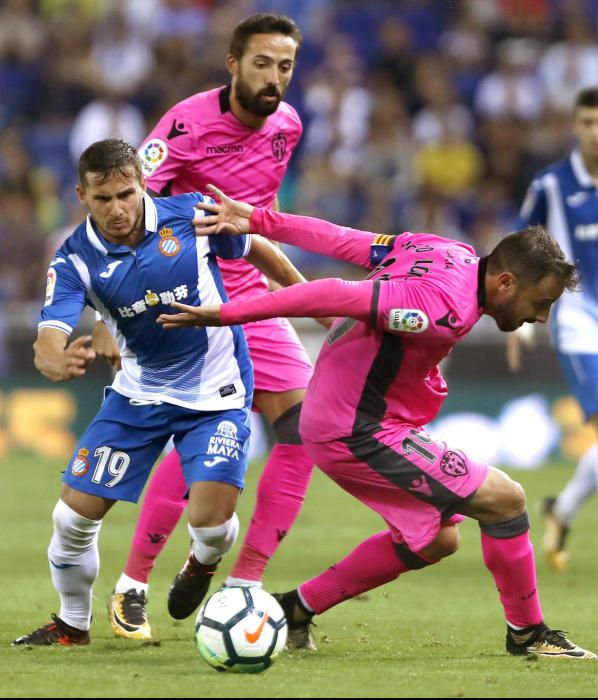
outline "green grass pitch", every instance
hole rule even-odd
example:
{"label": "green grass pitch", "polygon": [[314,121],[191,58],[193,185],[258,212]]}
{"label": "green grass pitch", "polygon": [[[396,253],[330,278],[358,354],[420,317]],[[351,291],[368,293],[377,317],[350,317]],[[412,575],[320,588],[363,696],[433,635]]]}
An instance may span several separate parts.
{"label": "green grass pitch", "polygon": [[[185,558],[189,544],[185,526],[181,523],[160,557],[151,579],[149,615],[159,646],[113,639],[106,613],[106,601],[125,562],[138,507],[119,503],[107,517],[100,537],[101,569],[95,588],[91,646],[82,648],[11,648],[10,640],[46,622],[57,607],[57,597],[51,585],[46,555],[51,529],[50,514],[58,494],[61,464],[24,455],[0,460],[0,485],[3,496],[0,545],[0,697],[246,697],[597,697],[598,663],[508,657],[504,650],[504,622],[492,579],[482,564],[477,523],[466,521],[461,527],[462,549],[439,565],[409,574],[359,600],[349,601],[317,619],[316,639],[320,650],[315,653],[284,653],[268,672],[255,676],[216,673],[202,661],[193,644],[193,617],[179,622],[170,619],[165,606],[168,586]],[[567,631],[573,640],[590,649],[598,651],[598,594],[596,590],[598,549],[598,508],[590,501],[576,520],[571,540],[570,570],[562,575],[549,570],[542,558],[537,504],[541,496],[558,491],[572,472],[571,465],[552,465],[540,470],[511,472],[526,488],[538,561],[539,583],[547,624]],[[264,586],[271,591],[287,590],[336,561],[367,536],[384,528],[380,520],[316,471],[302,514],[268,568]],[[260,465],[253,464],[239,510],[241,522],[246,524],[252,507]],[[233,560],[236,548],[226,559],[216,577],[214,588],[222,582]]]}

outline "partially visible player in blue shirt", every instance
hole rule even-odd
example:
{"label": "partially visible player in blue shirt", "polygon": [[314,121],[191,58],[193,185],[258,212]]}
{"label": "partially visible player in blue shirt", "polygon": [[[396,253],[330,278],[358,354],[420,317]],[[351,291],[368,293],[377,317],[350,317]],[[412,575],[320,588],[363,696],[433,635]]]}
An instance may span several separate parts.
{"label": "partially visible player in blue shirt", "polygon": [[[565,292],[555,304],[551,317],[551,336],[568,386],[582,408],[586,419],[598,430],[598,86],[580,91],[574,107],[574,131],[578,144],[567,158],[549,166],[532,182],[522,209],[523,225],[542,224],[558,242],[568,258],[575,261],[581,276],[581,290],[573,292]],[[549,565],[558,570],[564,570],[568,557],[565,542],[571,522],[582,504],[598,487],[598,443],[594,443],[583,455],[571,480],[558,496],[544,498],[542,510],[545,529],[544,548]]]}
{"label": "partially visible player in blue shirt", "polygon": [[34,347],[36,368],[50,380],[60,381],[83,375],[95,356],[88,335],[67,343],[85,305],[96,308],[118,341],[123,368],[117,373],[94,420],[81,437],[64,474],[62,492],[53,513],[54,531],[48,551],[52,581],[62,604],[51,622],[12,643],[36,645],[89,643],[92,589],[99,567],[98,536],[104,515],[117,500],[137,501],[153,465],[171,436],[181,457],[185,479],[189,487],[189,530],[195,555],[204,568],[196,582],[207,589],[216,564],[235,542],[239,527],[235,509],[247,466],[249,415],[253,389],[252,369],[242,327],[167,332],[154,321],[175,300],[195,305],[220,303],[227,299],[215,258],[246,257],[276,280],[288,259],[267,241],[233,236],[196,237],[192,221],[195,202],[204,200],[201,194],[193,193],[153,200],[147,195],[138,154],[132,146],[118,139],[107,139],[91,145],[81,156],[77,192],[89,215],[57,251],[49,267],[45,302]]}

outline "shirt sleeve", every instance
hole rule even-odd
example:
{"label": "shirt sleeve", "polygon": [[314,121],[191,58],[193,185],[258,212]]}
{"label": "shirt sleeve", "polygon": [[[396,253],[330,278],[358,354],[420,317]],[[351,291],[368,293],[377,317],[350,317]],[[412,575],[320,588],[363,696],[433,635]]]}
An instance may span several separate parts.
{"label": "shirt sleeve", "polygon": [[250,230],[271,239],[300,247],[305,250],[338,258],[371,270],[393,249],[395,236],[377,234],[336,225],[316,218],[283,213],[255,207],[250,220]]}
{"label": "shirt sleeve", "polygon": [[520,227],[523,228],[533,225],[540,225],[545,226],[547,219],[547,200],[546,193],[540,177],[532,182],[529,187],[520,211]]}
{"label": "shirt sleeve", "polygon": [[[188,167],[194,153],[193,144],[193,134],[190,128],[187,130],[177,127],[177,124],[184,123],[182,116],[176,106],[166,112],[145,140],[139,149],[139,153],[148,188],[154,192],[161,194],[171,181],[176,180],[181,172]],[[172,137],[173,130],[177,136]]]}
{"label": "shirt sleeve", "polygon": [[51,265],[48,270],[45,302],[40,315],[38,328],[49,327],[60,330],[70,335],[76,326],[86,302],[86,286],[70,261],[65,260],[61,264]]}
{"label": "shirt sleeve", "polygon": [[369,322],[372,312],[372,302],[375,280],[368,280],[353,282],[335,278],[329,278],[295,285],[247,299],[229,302],[220,306],[220,317],[222,325],[231,325],[277,317],[309,317],[318,318],[328,316],[348,316],[357,320]]}
{"label": "shirt sleeve", "polygon": [[432,341],[445,342],[457,339],[468,330],[464,321],[455,310],[455,302],[451,300],[447,292],[433,284],[418,280],[376,280],[378,286],[374,291],[372,303],[371,325],[377,329],[396,334],[425,337],[427,342]]}
{"label": "shirt sleeve", "polygon": [[251,244],[251,236],[247,235],[214,234],[208,237],[209,241],[210,251],[222,259],[236,259],[245,257],[249,252]]}

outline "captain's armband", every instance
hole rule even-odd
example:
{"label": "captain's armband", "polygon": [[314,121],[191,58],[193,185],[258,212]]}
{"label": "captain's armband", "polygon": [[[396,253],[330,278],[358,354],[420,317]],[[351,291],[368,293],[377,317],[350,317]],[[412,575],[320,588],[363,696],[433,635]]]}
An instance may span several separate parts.
{"label": "captain's armband", "polygon": [[378,234],[370,246],[370,263],[372,267],[375,267],[393,250],[396,238],[394,235]]}

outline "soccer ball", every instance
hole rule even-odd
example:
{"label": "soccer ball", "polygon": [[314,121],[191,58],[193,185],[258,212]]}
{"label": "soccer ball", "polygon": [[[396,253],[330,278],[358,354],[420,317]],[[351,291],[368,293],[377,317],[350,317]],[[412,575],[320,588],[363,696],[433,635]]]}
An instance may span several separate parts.
{"label": "soccer ball", "polygon": [[274,597],[259,587],[243,587],[234,586],[222,588],[213,594],[199,610],[195,626],[195,640],[198,651],[204,660],[216,670],[252,673],[258,673],[268,668],[284,648],[287,640],[287,627],[284,612]]}

